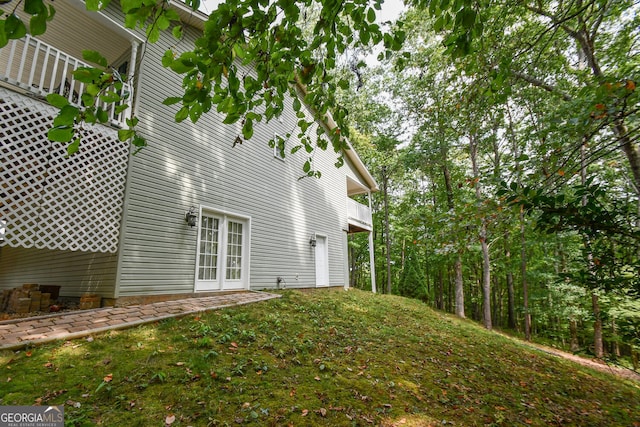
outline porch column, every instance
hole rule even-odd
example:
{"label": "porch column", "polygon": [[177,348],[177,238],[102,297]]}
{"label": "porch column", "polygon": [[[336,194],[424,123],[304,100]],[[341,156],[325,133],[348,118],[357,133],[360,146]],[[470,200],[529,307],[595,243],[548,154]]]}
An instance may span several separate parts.
{"label": "porch column", "polygon": [[[376,286],[375,266],[374,253],[373,228],[373,221],[372,219],[371,231],[369,231],[368,240],[369,251],[370,259],[371,283],[373,293],[377,293]],[[368,197],[369,209],[372,215],[371,191],[367,191]]]}
{"label": "porch column", "polygon": [[136,40],[132,40],[131,43],[131,54],[129,64],[128,76],[128,80],[132,87],[133,87],[133,79],[135,75],[136,69],[137,52],[138,46],[138,41]]}
{"label": "porch column", "polygon": [[134,84],[134,80],[136,72],[136,68],[137,54],[139,42],[136,40],[131,40],[131,53],[129,63],[127,80],[130,90],[131,90],[130,105],[125,111],[125,118],[130,119],[133,114],[135,93],[135,89],[138,86]]}

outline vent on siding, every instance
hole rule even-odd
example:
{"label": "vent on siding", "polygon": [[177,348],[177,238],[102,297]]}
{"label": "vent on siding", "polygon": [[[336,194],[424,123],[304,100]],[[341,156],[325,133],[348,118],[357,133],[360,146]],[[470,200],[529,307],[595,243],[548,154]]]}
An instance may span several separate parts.
{"label": "vent on siding", "polygon": [[0,219],[5,222],[6,232],[0,246],[53,249],[95,252],[117,252],[119,228],[122,213],[128,156],[128,145],[117,140],[117,131],[103,126],[85,126],[80,151],[66,159],[66,145],[49,141],[46,136],[57,110],[48,105],[0,87],[0,197],[2,209]]}

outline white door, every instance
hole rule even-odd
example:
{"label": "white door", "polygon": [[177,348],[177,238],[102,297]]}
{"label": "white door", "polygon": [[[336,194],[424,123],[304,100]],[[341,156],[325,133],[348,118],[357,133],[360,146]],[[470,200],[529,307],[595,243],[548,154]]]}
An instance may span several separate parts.
{"label": "white door", "polygon": [[316,270],[316,286],[329,286],[329,274],[328,253],[327,236],[319,235],[316,234],[315,260]]}
{"label": "white door", "polygon": [[248,266],[247,252],[248,230],[247,221],[242,219],[230,218],[225,215],[217,215],[213,213],[202,212],[200,216],[196,272],[195,291],[233,290],[238,289],[246,289],[248,284]]}

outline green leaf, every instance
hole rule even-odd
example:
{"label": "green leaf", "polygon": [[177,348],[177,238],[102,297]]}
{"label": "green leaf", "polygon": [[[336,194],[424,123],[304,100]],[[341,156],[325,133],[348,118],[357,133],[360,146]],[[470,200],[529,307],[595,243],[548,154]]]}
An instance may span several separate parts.
{"label": "green leaf", "polygon": [[49,5],[48,17],[47,18],[48,21],[52,21],[56,13],[56,11],[52,5]]}
{"label": "green leaf", "polygon": [[189,113],[189,117],[192,122],[192,123],[196,123],[198,121],[202,114],[202,107],[201,105],[196,103],[192,106],[191,107]]}
{"label": "green leaf", "polygon": [[242,45],[238,43],[237,43],[233,45],[233,51],[237,57],[241,59],[245,58],[245,52]]}
{"label": "green leaf", "polygon": [[246,119],[242,129],[243,137],[247,140],[251,139],[253,135],[254,130],[253,129],[253,121],[250,119]]}
{"label": "green leaf", "polygon": [[80,67],[73,72],[74,79],[79,81],[83,83],[92,83],[100,78],[102,71],[98,69],[90,67]]}
{"label": "green leaf", "polygon": [[47,10],[43,2],[43,0],[26,0],[24,6],[24,11],[29,14],[32,15],[42,14],[44,11],[45,15]]}
{"label": "green leaf", "polygon": [[173,50],[170,49],[165,51],[161,60],[163,67],[168,67],[173,63],[174,59],[174,54]]}
{"label": "green leaf", "polygon": [[181,101],[183,99],[180,97],[167,97],[162,103],[165,105],[173,105]]}
{"label": "green leaf", "polygon": [[5,31],[5,20],[0,20],[0,49],[7,45],[8,43],[8,39],[7,35]]}
{"label": "green leaf", "polygon": [[138,135],[137,135],[133,138],[132,143],[133,145],[141,148],[146,146],[146,140],[142,137]]}
{"label": "green leaf", "polygon": [[81,99],[82,103],[85,107],[91,107],[95,105],[95,96],[89,93],[86,92],[81,95]]}
{"label": "green leaf", "polygon": [[133,117],[126,119],[126,124],[131,128],[135,127],[138,124],[139,120],[137,117]]}
{"label": "green leaf", "polygon": [[[107,7],[111,0],[85,0],[86,8],[89,11],[96,11],[103,10]],[[124,10],[124,5],[123,8]]]}
{"label": "green leaf", "polygon": [[54,127],[72,127],[79,112],[78,108],[71,105],[66,105],[60,110],[58,114],[54,119],[53,123]]}
{"label": "green leaf", "polygon": [[101,108],[98,108],[96,112],[96,116],[98,120],[100,123],[104,123],[108,122],[109,118],[108,112]]}
{"label": "green leaf", "polygon": [[50,141],[59,142],[69,142],[72,140],[74,133],[74,127],[59,127],[61,128],[54,127],[48,131],[47,136]]}
{"label": "green leaf", "polygon": [[185,120],[188,117],[189,113],[189,108],[186,106],[184,106],[176,113],[175,118],[176,122],[180,123],[181,122]]}
{"label": "green leaf", "polygon": [[172,31],[172,35],[177,39],[181,39],[183,35],[181,26],[175,26]]}
{"label": "green leaf", "polygon": [[107,61],[99,52],[91,50],[83,50],[82,52],[82,56],[84,60],[97,64],[103,67],[107,67],[108,66],[108,62]]}
{"label": "green leaf", "polygon": [[119,114],[123,112],[124,111],[129,108],[129,105],[125,103],[120,105],[119,105],[114,109],[115,114]]}
{"label": "green leaf", "polygon": [[85,92],[93,97],[97,96],[100,91],[100,87],[98,85],[91,83],[90,83],[86,85]]}
{"label": "green leaf", "polygon": [[54,93],[46,96],[46,98],[47,102],[53,106],[58,108],[62,108],[70,104],[67,98],[58,94]]}
{"label": "green leaf", "polygon": [[100,100],[106,103],[113,103],[117,102],[121,100],[121,98],[119,94],[113,91],[105,91],[104,93],[99,96]]}
{"label": "green leaf", "polygon": [[186,63],[179,59],[178,60],[174,60],[169,64],[169,68],[173,71],[179,74],[187,73],[187,72],[191,71],[194,67],[195,66],[191,63]]}
{"label": "green leaf", "polygon": [[11,14],[4,22],[5,32],[7,39],[19,39],[23,37],[27,34],[27,30],[25,25],[21,19],[17,16],[15,14]]}
{"label": "green leaf", "polygon": [[74,154],[78,151],[79,151],[80,145],[80,138],[76,138],[67,148],[67,156],[70,156]]}
{"label": "green leaf", "polygon": [[45,33],[47,25],[46,24],[47,20],[47,16],[48,15],[44,14],[33,15],[30,21],[30,31],[33,36],[37,36]]}
{"label": "green leaf", "polygon": [[136,133],[135,130],[129,129],[121,129],[119,130],[118,131],[118,139],[123,142],[124,142],[135,136]]}
{"label": "green leaf", "polygon": [[376,14],[374,9],[373,8],[369,8],[367,12],[367,21],[370,23],[374,23],[376,18]]}
{"label": "green leaf", "polygon": [[240,117],[239,113],[235,112],[230,112],[223,121],[224,124],[232,124],[238,121]]}

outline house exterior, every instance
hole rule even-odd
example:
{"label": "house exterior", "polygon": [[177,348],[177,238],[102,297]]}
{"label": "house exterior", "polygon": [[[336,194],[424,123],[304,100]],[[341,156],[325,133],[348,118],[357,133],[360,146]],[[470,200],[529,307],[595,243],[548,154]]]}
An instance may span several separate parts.
{"label": "house exterior", "polygon": [[[300,179],[306,155],[294,154],[281,159],[267,141],[295,130],[296,117],[291,109],[277,122],[256,124],[252,140],[234,144],[241,126],[225,125],[215,111],[202,116],[197,124],[174,122],[176,107],[161,104],[166,97],[180,94],[181,77],[161,66],[161,56],[176,41],[168,37],[149,45],[141,35],[124,28],[116,8],[100,13],[87,13],[81,0],[56,1],[56,15],[44,36],[13,41],[0,50],[0,188],[2,204],[0,215],[0,289],[17,287],[25,283],[61,286],[60,295],[75,296],[90,293],[125,303],[144,297],[168,298],[219,291],[348,286],[347,234],[372,231],[371,209],[350,197],[378,190],[376,183],[354,151],[346,149],[342,168],[334,167],[338,155],[331,150],[312,152],[314,168],[322,171],[322,179]],[[117,132],[131,112],[117,114],[109,110],[109,125],[85,126],[80,152],[67,159],[64,145],[48,141],[46,134],[57,111],[43,100],[47,93],[57,92],[76,104],[83,87],[70,73],[81,65],[82,49],[99,50],[114,68],[132,78],[126,89],[133,97],[139,132],[150,145],[133,156],[129,145],[118,141]],[[206,17],[174,4],[188,25],[180,45],[186,50],[197,36]],[[288,149],[298,144],[295,135],[285,142]]]}

